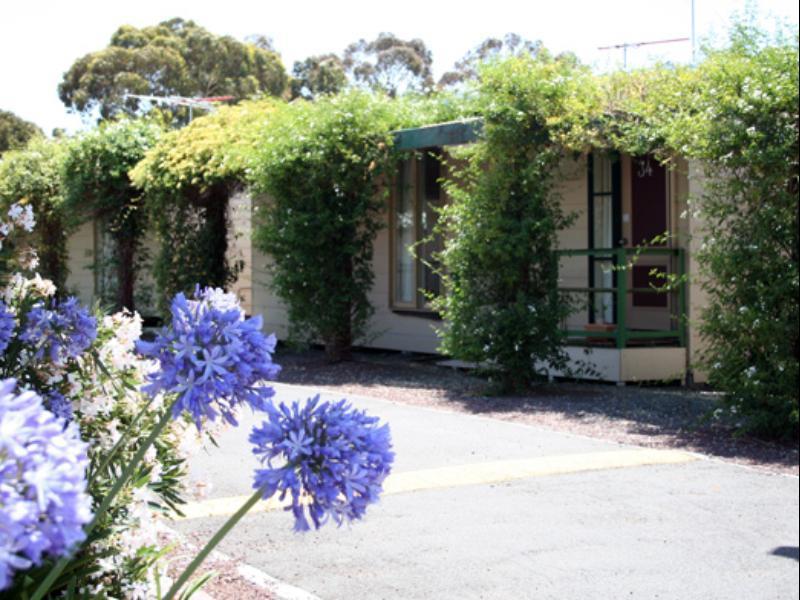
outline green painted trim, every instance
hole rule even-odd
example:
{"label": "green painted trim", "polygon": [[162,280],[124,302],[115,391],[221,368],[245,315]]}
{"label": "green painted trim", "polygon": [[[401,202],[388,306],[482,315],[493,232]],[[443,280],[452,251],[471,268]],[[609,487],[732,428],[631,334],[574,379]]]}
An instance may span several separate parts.
{"label": "green painted trim", "polygon": [[573,337],[612,338],[616,338],[617,334],[616,331],[600,331],[578,330],[566,330],[567,337]]}
{"label": "green painted trim", "polygon": [[686,276],[685,251],[681,248],[678,252],[678,275],[679,295],[678,299],[679,309],[678,321],[679,341],[681,347],[687,347],[687,288],[688,283]]}
{"label": "green painted trim", "polygon": [[[627,326],[626,322],[627,294],[627,271],[622,271],[621,276],[618,274],[617,278],[616,317],[617,324],[616,337],[616,347],[620,349],[625,348],[627,341]],[[616,251],[616,266],[621,266],[626,264],[626,248],[618,248]]]}
{"label": "green painted trim", "polygon": [[626,335],[627,339],[646,339],[669,338],[680,338],[680,333],[676,331],[666,330],[656,330],[652,331],[628,331]]}
{"label": "green painted trim", "polygon": [[[625,332],[625,340],[640,339],[680,338],[680,332],[667,330],[639,331],[632,331]],[[611,331],[568,330],[564,331],[567,337],[594,338],[617,338],[617,330]]]}
{"label": "green painted trim", "polygon": [[395,148],[401,150],[413,150],[431,147],[438,147],[464,144],[475,142],[480,136],[483,126],[483,120],[479,118],[467,119],[467,120],[436,124],[417,128],[405,129],[393,132]]}

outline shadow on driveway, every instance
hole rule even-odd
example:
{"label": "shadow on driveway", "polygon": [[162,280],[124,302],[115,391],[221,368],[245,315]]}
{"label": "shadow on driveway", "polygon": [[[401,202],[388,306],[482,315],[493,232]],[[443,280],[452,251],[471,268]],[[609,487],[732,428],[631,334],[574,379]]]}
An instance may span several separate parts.
{"label": "shadow on driveway", "polygon": [[800,561],[800,548],[795,546],[782,546],[774,549],[770,554],[781,557],[792,559],[796,561]]}
{"label": "shadow on driveway", "polygon": [[304,352],[279,351],[276,361],[284,367],[279,381],[341,390],[343,394],[360,394],[406,403],[467,412],[621,442],[651,447],[679,448],[768,468],[777,472],[798,474],[798,445],[768,442],[745,436],[734,436],[730,429],[712,422],[708,417],[716,406],[718,396],[710,392],[673,386],[618,386],[606,384],[570,382],[557,382],[534,388],[523,396],[487,396],[488,382],[467,372],[435,365],[436,356],[367,351],[355,353],[352,360],[333,365],[327,362],[322,351],[312,349]]}

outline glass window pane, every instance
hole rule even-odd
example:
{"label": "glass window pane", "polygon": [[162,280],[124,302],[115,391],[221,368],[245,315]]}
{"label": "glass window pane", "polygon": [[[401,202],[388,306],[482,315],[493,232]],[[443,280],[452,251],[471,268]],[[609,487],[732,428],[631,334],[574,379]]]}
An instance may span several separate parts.
{"label": "glass window pane", "polygon": [[594,218],[593,222],[594,238],[594,248],[611,248],[614,246],[613,241],[613,218],[612,220],[613,209],[612,196],[596,196],[593,198],[594,206]]}
{"label": "glass window pane", "polygon": [[[439,181],[441,174],[441,165],[437,156],[430,152],[425,154],[424,158],[420,165],[423,170],[421,179],[424,183],[425,194],[420,203],[420,235],[424,242],[417,247],[420,258],[418,267],[420,285],[427,293],[440,294],[440,276],[434,272],[439,267],[433,256],[444,248],[441,237],[434,237],[434,231],[438,218],[438,209],[440,205],[441,191]],[[421,307],[427,302],[426,296],[420,292],[418,301]]]}
{"label": "glass window pane", "polygon": [[415,285],[414,258],[411,252],[411,248],[415,241],[414,199],[415,193],[415,176],[414,159],[403,161],[398,184],[398,192],[395,205],[395,246],[394,250],[395,262],[395,283],[394,300],[401,303],[413,303],[415,298]]}
{"label": "glass window pane", "polygon": [[612,193],[612,162],[610,156],[603,154],[596,153],[592,155],[593,161],[593,193],[596,194]]}
{"label": "glass window pane", "polygon": [[[614,323],[613,292],[596,292],[594,295],[595,322],[599,323],[610,324]],[[612,265],[610,261],[595,261],[594,268],[594,286],[598,288],[613,289],[613,273],[611,269]]]}

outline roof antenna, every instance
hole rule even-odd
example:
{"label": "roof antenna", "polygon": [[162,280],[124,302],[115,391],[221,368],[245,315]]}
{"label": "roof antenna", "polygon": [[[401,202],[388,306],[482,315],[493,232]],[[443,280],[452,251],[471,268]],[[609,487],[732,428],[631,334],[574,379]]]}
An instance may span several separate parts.
{"label": "roof antenna", "polygon": [[126,93],[122,97],[149,101],[152,103],[165,103],[180,106],[186,106],[189,110],[189,122],[191,122],[193,115],[193,108],[197,107],[211,112],[215,110],[216,104],[236,99],[232,96],[196,97],[168,96],[158,96]]}
{"label": "roof antenna", "polygon": [[690,41],[690,38],[686,37],[682,38],[678,38],[661,40],[648,41],[629,43],[624,43],[602,47],[598,47],[598,50],[604,50],[623,49],[623,67],[626,71],[627,69],[628,48],[638,48],[643,46],[660,44],[664,44]]}

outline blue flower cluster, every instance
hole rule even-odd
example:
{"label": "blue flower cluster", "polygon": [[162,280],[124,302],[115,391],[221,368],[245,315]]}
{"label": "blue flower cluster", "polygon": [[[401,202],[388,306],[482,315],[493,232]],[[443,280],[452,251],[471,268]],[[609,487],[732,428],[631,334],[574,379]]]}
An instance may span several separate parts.
{"label": "blue flower cluster", "polygon": [[0,591],[10,586],[15,572],[41,563],[44,557],[60,557],[86,538],[82,527],[92,518],[92,500],[87,491],[86,470],[88,466],[87,445],[81,441],[75,424],[64,427],[64,422],[45,410],[40,397],[33,392],[16,393],[15,379],[0,381]]}
{"label": "blue flower cluster", "polygon": [[90,315],[87,309],[79,304],[77,298],[71,297],[63,301],[52,300],[48,309],[43,302],[37,303],[27,314],[25,329],[19,339],[35,346],[34,359],[41,360],[47,356],[54,365],[63,366],[69,359],[78,357],[89,347],[96,337],[97,333],[96,319]]}
{"label": "blue flower cluster", "polygon": [[3,352],[8,346],[15,328],[15,315],[11,312],[8,309],[4,302],[0,299],[0,352]]}
{"label": "blue flower cluster", "polygon": [[67,421],[71,421],[73,417],[73,410],[71,401],[58,391],[56,390],[50,390],[45,396],[45,402],[49,411],[53,413],[56,417],[61,418]]}
{"label": "blue flower cluster", "polygon": [[281,501],[290,493],[296,531],[306,531],[310,527],[305,515],[306,508],[316,529],[330,517],[340,526],[344,520],[360,519],[368,504],[377,501],[385,478],[389,474],[394,457],[388,425],[378,425],[378,419],[355,409],[344,400],[334,403],[320,402],[318,394],[302,407],[295,401],[290,408],[283,403],[278,407],[270,406],[269,420],[254,428],[249,439],[255,446],[253,451],[268,467],[255,471],[254,488],[261,490],[265,499],[280,491]]}
{"label": "blue flower cluster", "polygon": [[261,316],[246,318],[234,296],[213,288],[197,289],[191,300],[180,294],[176,295],[171,305],[172,322],[170,327],[163,329],[153,342],[137,341],[137,350],[145,356],[158,360],[160,368],[148,377],[149,383],[141,389],[153,395],[160,392],[178,395],[172,411],[175,418],[185,410],[189,411],[199,430],[203,417],[213,420],[220,414],[229,422],[236,424],[234,409],[241,404],[247,404],[257,410],[266,410],[275,391],[263,381],[275,379],[281,368],[270,360],[276,341],[274,335],[266,336],[261,332]]}

